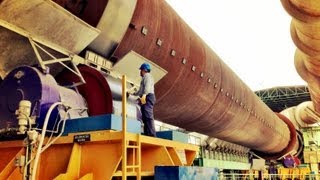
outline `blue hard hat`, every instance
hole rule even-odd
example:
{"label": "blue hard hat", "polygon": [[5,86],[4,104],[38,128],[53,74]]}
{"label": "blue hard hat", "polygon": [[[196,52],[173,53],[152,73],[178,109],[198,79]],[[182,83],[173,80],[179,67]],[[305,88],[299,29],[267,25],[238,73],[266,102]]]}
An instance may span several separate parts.
{"label": "blue hard hat", "polygon": [[145,71],[149,72],[151,71],[151,67],[150,64],[146,63],[143,63],[140,67],[139,69],[142,70],[147,70]]}

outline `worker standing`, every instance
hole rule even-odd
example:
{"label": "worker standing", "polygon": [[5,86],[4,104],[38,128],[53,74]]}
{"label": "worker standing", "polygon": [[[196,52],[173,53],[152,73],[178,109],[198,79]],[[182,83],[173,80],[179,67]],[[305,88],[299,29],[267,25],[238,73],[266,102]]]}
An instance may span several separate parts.
{"label": "worker standing", "polygon": [[147,63],[143,63],[140,67],[140,76],[142,77],[139,90],[136,92],[132,93],[132,95],[139,96],[139,103],[141,107],[142,120],[144,124],[144,134],[148,136],[152,136],[155,137],[156,135],[155,127],[154,126],[154,122],[153,107],[156,101],[154,90],[154,80],[151,74],[150,75],[151,70],[151,66]]}

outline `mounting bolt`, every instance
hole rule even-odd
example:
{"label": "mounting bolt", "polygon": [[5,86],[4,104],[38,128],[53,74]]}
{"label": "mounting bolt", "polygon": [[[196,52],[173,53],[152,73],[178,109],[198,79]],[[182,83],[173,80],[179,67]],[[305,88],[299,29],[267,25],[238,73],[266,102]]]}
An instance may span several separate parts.
{"label": "mounting bolt", "polygon": [[162,41],[159,37],[156,42],[156,44],[160,47],[162,45]]}
{"label": "mounting bolt", "polygon": [[182,59],[182,64],[186,64],[187,63],[187,59],[185,58]]}
{"label": "mounting bolt", "polygon": [[172,49],[170,54],[172,55],[170,56],[175,56],[176,55],[176,51],[173,49]]}
{"label": "mounting bolt", "polygon": [[142,34],[146,36],[148,33],[148,29],[144,26],[143,25],[141,32]]}
{"label": "mounting bolt", "polygon": [[195,72],[196,68],[195,66],[192,66],[191,70],[194,72]]}

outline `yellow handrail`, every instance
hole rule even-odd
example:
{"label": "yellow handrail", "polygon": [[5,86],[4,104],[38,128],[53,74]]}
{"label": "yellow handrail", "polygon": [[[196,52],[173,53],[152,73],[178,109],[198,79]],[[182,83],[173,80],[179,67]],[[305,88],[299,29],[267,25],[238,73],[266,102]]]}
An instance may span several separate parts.
{"label": "yellow handrail", "polygon": [[123,134],[122,147],[122,179],[125,180],[127,179],[127,148],[126,131],[127,131],[126,127],[126,106],[127,102],[126,89],[126,77],[124,74],[122,77],[122,130]]}

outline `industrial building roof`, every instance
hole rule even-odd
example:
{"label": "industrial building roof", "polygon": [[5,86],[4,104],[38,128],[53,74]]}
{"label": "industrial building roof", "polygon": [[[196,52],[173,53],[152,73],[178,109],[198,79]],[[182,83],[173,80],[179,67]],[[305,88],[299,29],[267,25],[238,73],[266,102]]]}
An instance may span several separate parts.
{"label": "industrial building roof", "polygon": [[255,91],[255,94],[261,98],[266,104],[267,106],[275,112],[280,112],[285,109],[289,107],[295,106],[305,101],[311,101],[309,91],[307,86],[288,86],[286,87],[277,87]]}

